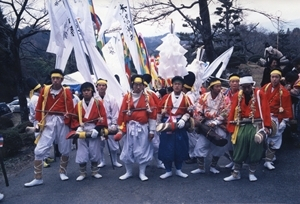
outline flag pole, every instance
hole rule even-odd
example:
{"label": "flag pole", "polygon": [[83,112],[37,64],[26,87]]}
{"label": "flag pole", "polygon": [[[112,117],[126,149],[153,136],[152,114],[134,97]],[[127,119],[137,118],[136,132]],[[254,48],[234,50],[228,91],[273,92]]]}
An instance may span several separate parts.
{"label": "flag pole", "polygon": [[[83,35],[82,29],[81,29],[77,19],[75,20],[70,8],[70,6],[68,2],[68,0],[63,0],[64,3],[66,7],[68,12],[69,12],[71,19],[70,19],[76,27],[76,32],[74,32],[76,36],[80,42],[80,44],[82,52],[84,52],[84,49],[82,43],[81,45],[81,41],[82,41],[85,47],[88,54],[88,56],[84,55],[87,57],[89,57],[90,60],[91,61],[91,60],[89,56],[90,56],[90,54],[86,44],[86,42]],[[93,73],[91,74],[96,74],[95,75],[98,80],[98,77],[95,70],[93,63],[91,62],[92,70]],[[79,35],[79,31],[81,35],[81,40],[79,36]],[[88,61],[87,60],[86,58],[86,60],[87,64],[89,65]],[[75,31],[75,28],[74,29]]]}

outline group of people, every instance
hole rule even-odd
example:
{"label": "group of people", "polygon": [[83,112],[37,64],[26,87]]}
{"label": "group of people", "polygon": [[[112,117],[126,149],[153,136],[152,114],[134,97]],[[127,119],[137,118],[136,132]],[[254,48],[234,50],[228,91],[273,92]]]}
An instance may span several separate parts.
{"label": "group of people", "polygon": [[99,168],[105,166],[104,148],[107,144],[114,167],[123,167],[118,161],[119,141],[123,141],[120,158],[124,165],[127,172],[118,179],[125,180],[133,176],[133,163],[139,163],[139,177],[142,182],[148,180],[146,173],[146,167],[153,158],[157,163],[157,167],[165,169],[165,173],[159,176],[163,180],[173,175],[172,167],[175,166],[175,174],[180,177],[185,178],[189,175],[181,171],[184,163],[197,163],[197,168],[191,174],[205,173],[205,158],[212,155],[209,171],[215,174],[220,172],[217,165],[220,157],[227,153],[232,160],[227,166],[232,168],[232,174],[223,180],[230,181],[241,179],[240,172],[243,163],[247,163],[249,167],[249,181],[256,181],[255,170],[263,157],[265,161],[264,166],[271,170],[275,168],[273,163],[276,151],[280,148],[282,141],[282,133],[288,121],[293,118],[292,105],[290,91],[280,84],[283,72],[279,69],[272,69],[269,74],[270,82],[266,84],[260,89],[254,87],[255,83],[252,76],[240,76],[233,73],[229,78],[229,89],[223,89],[221,79],[211,77],[205,93],[202,89],[200,97],[196,98],[192,91],[195,77],[191,71],[186,77],[174,76],[171,81],[172,89],[167,92],[160,91],[156,92],[149,88],[151,81],[151,75],[133,75],[130,80],[131,86],[131,91],[124,95],[120,107],[114,97],[106,92],[109,81],[99,78],[95,85],[89,82],[82,83],[80,90],[82,97],[78,103],[74,104],[72,94],[69,88],[62,86],[64,75],[61,70],[56,69],[51,72],[51,84],[42,87],[38,84],[31,84],[32,94],[30,109],[30,118],[35,128],[36,141],[34,167],[34,180],[24,184],[27,187],[43,184],[43,161],[48,158],[51,147],[56,144],[61,155],[60,162],[59,175],[61,180],[68,180],[67,169],[72,140],[76,140],[76,157],[75,161],[79,166],[79,176],[75,179],[80,182],[87,177],[87,165],[90,161],[91,176],[98,179],[102,177],[99,173]]}

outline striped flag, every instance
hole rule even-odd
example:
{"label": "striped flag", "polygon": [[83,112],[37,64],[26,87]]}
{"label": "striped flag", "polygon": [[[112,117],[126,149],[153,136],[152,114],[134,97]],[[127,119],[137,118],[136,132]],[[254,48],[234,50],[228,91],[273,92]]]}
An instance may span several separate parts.
{"label": "striped flag", "polygon": [[97,31],[97,34],[100,30],[102,23],[99,17],[95,12],[93,2],[92,0],[88,0],[90,7],[90,11],[92,15],[92,20],[94,24],[95,22],[95,26]]}

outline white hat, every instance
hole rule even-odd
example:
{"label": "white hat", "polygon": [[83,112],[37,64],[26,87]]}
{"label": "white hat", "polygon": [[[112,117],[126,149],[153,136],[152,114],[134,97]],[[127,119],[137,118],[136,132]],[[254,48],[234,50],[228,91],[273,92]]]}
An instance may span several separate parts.
{"label": "white hat", "polygon": [[252,76],[243,76],[245,77],[241,77],[239,83],[239,85],[246,84],[255,84],[255,80],[254,82]]}

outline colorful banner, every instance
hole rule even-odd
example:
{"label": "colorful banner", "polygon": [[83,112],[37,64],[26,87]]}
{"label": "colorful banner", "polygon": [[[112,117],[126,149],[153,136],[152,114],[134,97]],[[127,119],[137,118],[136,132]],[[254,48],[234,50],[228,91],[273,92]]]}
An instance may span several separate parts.
{"label": "colorful banner", "polygon": [[90,7],[90,11],[92,16],[92,20],[95,25],[97,32],[98,33],[99,33],[102,23],[99,17],[95,12],[93,4],[93,1],[92,0],[88,0]]}

